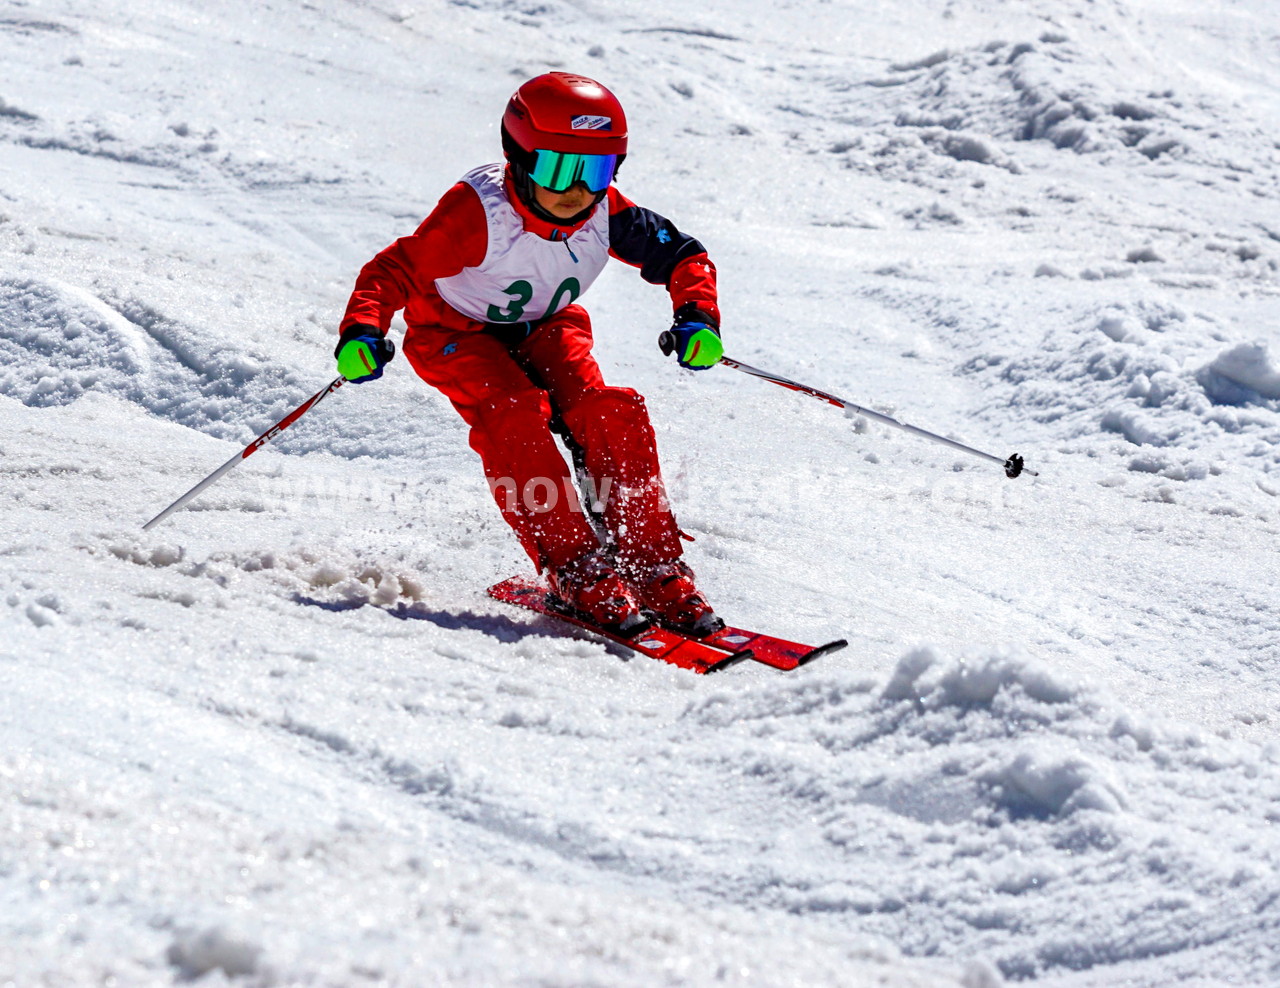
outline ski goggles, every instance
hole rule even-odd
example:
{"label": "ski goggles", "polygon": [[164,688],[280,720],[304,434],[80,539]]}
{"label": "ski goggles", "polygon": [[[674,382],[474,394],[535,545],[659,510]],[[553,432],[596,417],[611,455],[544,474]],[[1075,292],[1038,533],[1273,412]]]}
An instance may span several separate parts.
{"label": "ski goggles", "polygon": [[529,173],[533,182],[552,192],[563,193],[579,182],[584,183],[590,192],[599,193],[607,189],[614,177],[619,156],[612,154],[579,154],[539,149],[534,151],[535,159]]}

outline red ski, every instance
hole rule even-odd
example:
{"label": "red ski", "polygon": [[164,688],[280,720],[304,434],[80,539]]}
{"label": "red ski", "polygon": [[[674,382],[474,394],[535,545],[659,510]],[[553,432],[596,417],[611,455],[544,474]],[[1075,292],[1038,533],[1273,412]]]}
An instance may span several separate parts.
{"label": "red ski", "polygon": [[488,594],[498,600],[527,608],[536,612],[562,620],[623,645],[643,654],[701,674],[720,670],[752,656],[749,649],[735,651],[714,647],[703,642],[660,627],[654,626],[629,638],[624,637],[556,608],[549,600],[547,588],[539,581],[521,577],[514,577],[488,588]]}
{"label": "red ski", "polygon": [[705,643],[737,654],[748,652],[754,660],[782,670],[790,671],[819,657],[841,649],[847,646],[847,640],[841,638],[819,646],[802,644],[734,627],[727,627],[701,640]]}
{"label": "red ski", "polygon": [[701,674],[721,670],[748,658],[782,670],[792,670],[821,656],[845,647],[848,642],[842,638],[817,647],[733,627],[727,627],[703,639],[692,638],[675,631],[655,626],[628,639],[556,608],[548,599],[548,589],[539,581],[522,577],[514,577],[488,588],[488,594],[498,600],[517,605],[570,623],[645,654]]}

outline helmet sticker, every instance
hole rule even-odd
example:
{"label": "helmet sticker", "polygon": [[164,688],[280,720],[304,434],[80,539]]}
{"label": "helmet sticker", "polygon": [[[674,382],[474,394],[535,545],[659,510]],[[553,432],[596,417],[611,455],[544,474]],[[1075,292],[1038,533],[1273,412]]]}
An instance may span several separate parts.
{"label": "helmet sticker", "polygon": [[608,131],[612,130],[612,118],[605,116],[583,114],[574,117],[570,123],[573,130],[599,130]]}

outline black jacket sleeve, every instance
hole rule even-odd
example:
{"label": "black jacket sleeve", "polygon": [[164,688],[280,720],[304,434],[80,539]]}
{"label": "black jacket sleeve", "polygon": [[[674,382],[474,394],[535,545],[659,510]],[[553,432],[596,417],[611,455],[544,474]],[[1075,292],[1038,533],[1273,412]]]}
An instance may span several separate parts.
{"label": "black jacket sleeve", "polygon": [[678,264],[688,258],[706,254],[706,250],[698,240],[681,232],[666,218],[650,210],[637,206],[616,193],[610,200],[610,253],[619,259],[640,269],[641,278],[653,284],[668,286]]}

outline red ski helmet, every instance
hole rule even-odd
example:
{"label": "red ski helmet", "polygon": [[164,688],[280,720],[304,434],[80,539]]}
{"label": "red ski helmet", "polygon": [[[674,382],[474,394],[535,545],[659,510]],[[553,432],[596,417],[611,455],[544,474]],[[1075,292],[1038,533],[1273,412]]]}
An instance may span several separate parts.
{"label": "red ski helmet", "polygon": [[543,149],[561,152],[621,156],[627,154],[627,125],[623,108],[615,96],[601,84],[584,76],[562,72],[551,72],[534,78],[523,84],[509,100],[502,121],[503,129],[520,149],[527,152]]}
{"label": "red ski helmet", "polygon": [[[558,193],[581,181],[600,201],[627,153],[627,125],[624,112],[618,99],[601,84],[585,76],[553,71],[534,78],[523,84],[511,97],[504,112],[501,129],[504,154],[510,164],[517,193],[525,204],[541,215],[531,188],[535,183]],[[565,222],[543,214],[557,223]]]}

